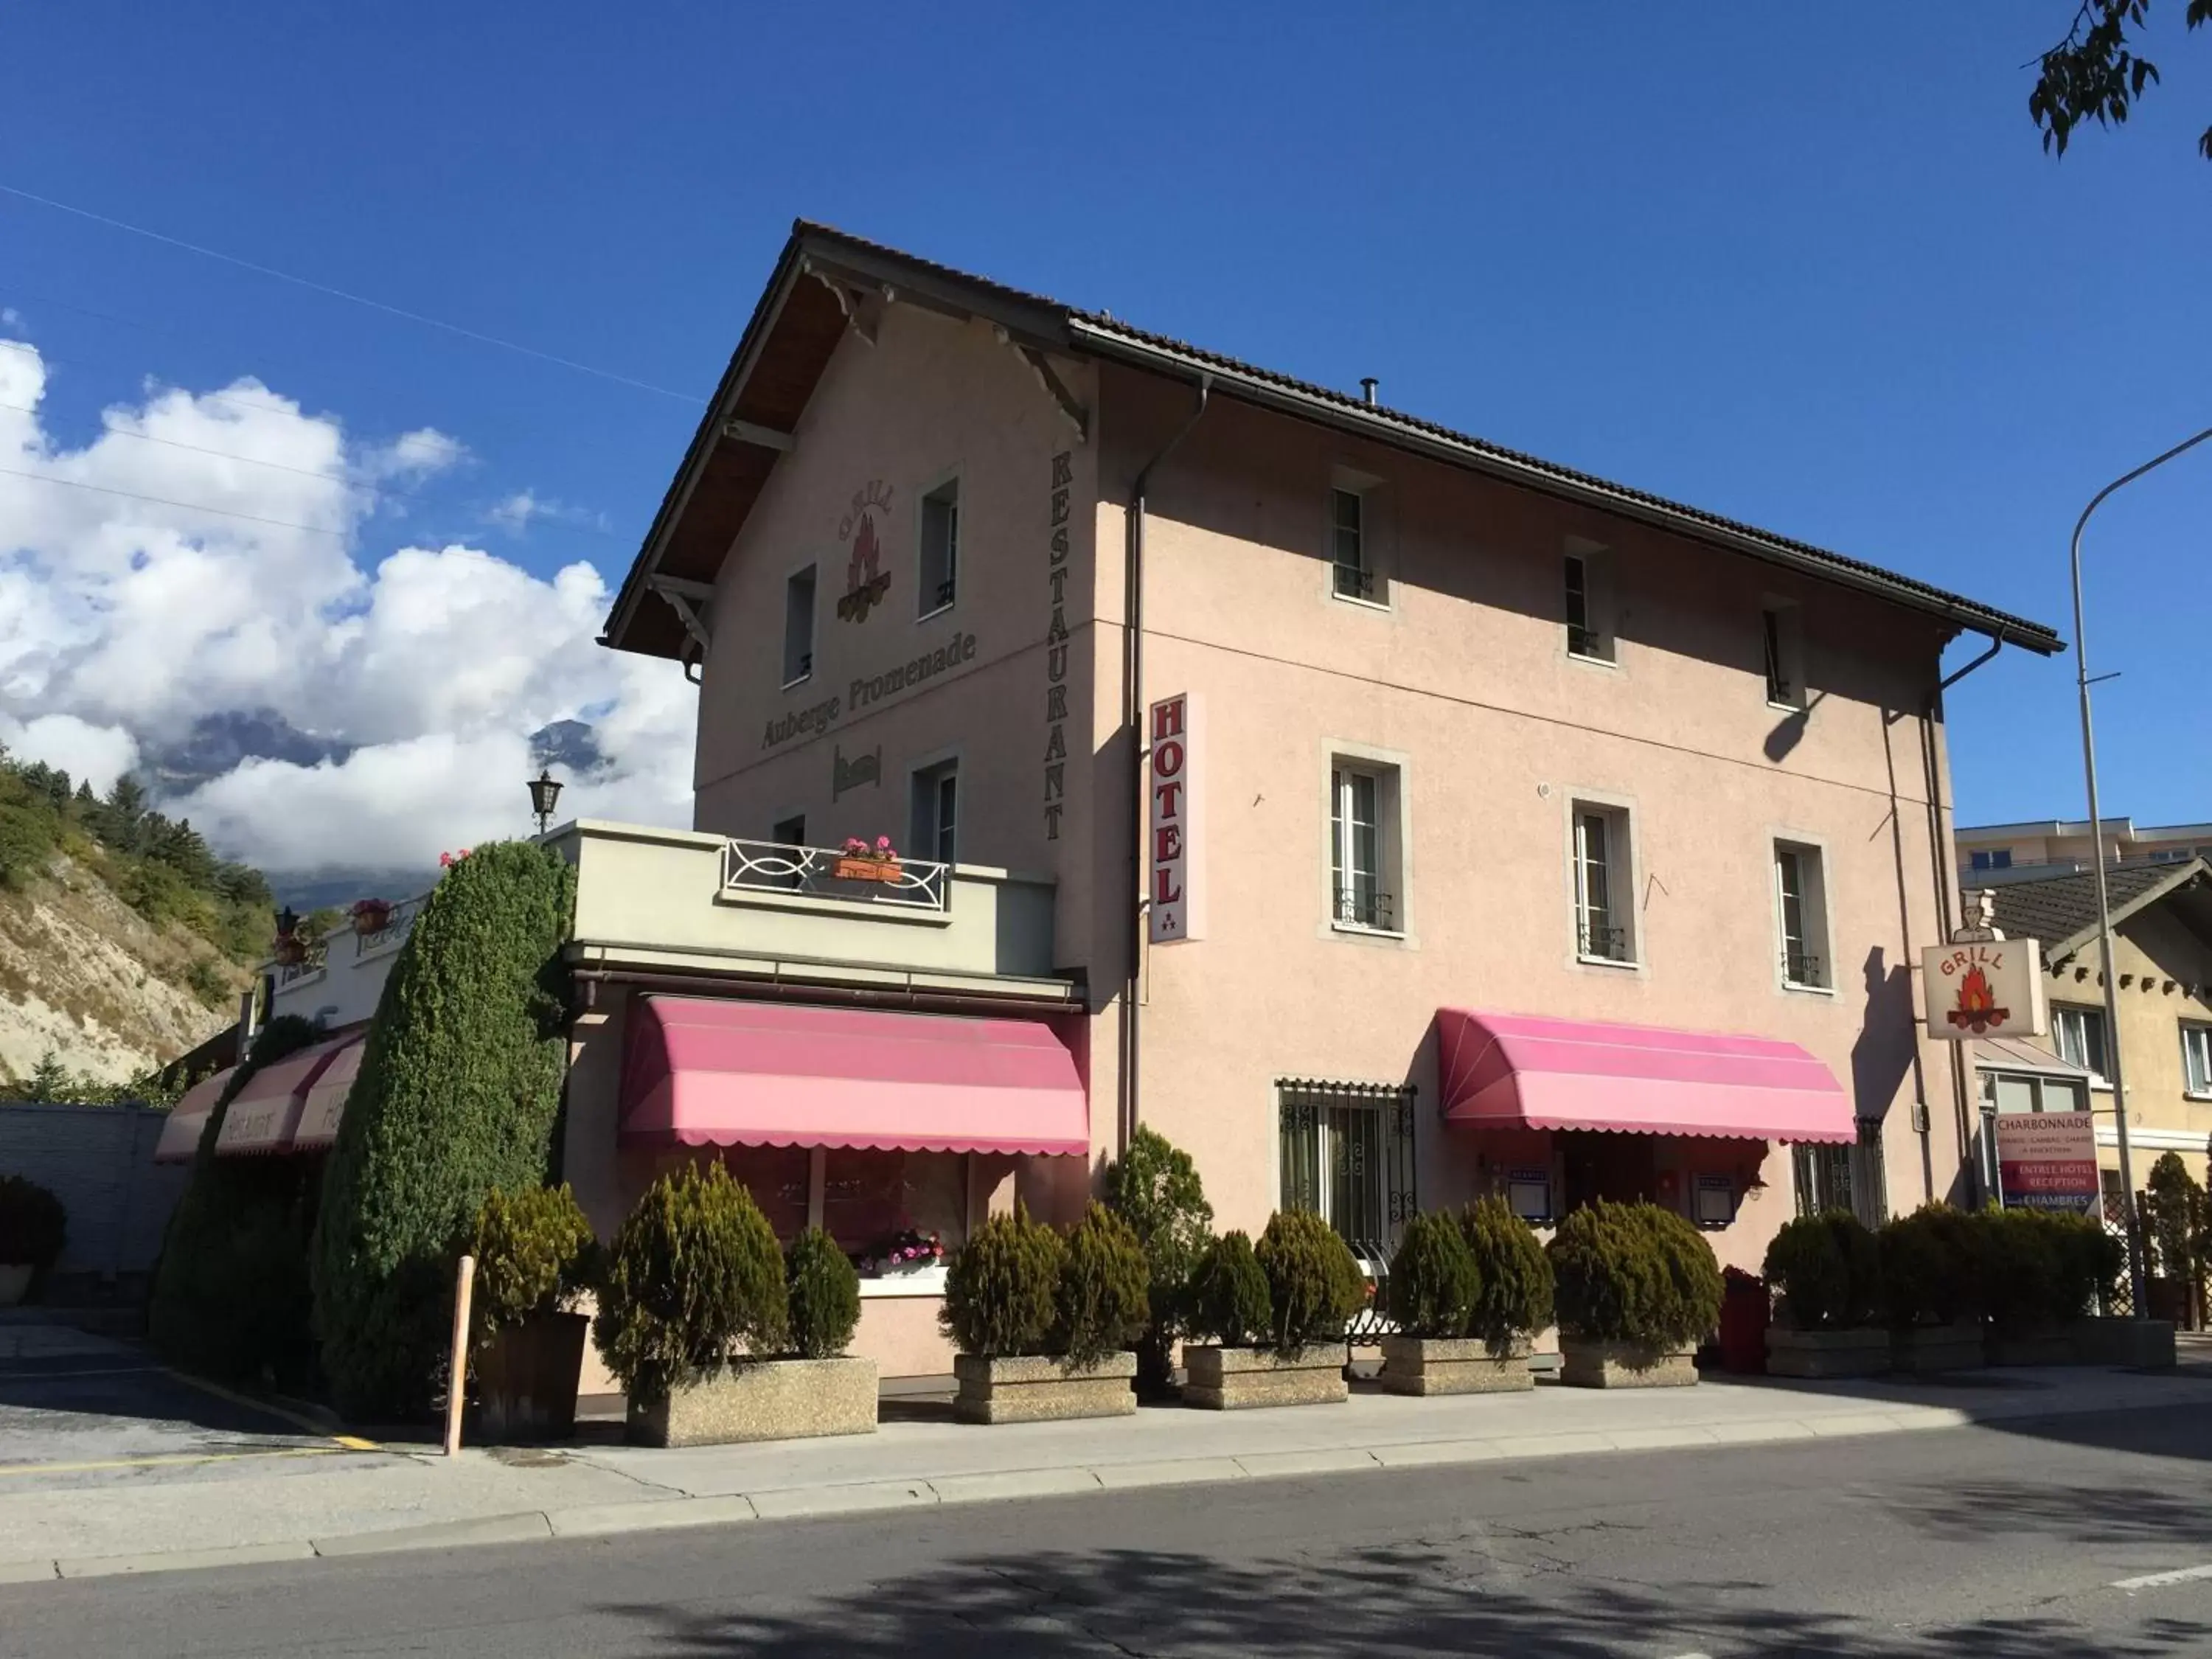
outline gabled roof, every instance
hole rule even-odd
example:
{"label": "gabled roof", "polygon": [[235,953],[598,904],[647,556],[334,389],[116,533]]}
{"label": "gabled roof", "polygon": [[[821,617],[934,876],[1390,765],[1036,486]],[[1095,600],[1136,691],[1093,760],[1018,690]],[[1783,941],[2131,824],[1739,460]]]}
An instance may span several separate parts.
{"label": "gabled roof", "polygon": [[1131,326],[1103,313],[1087,312],[802,220],[798,222],[615,603],[602,641],[615,647],[671,657],[688,654],[685,625],[673,606],[647,601],[654,585],[679,595],[712,582],[847,326],[867,326],[872,308],[897,301],[993,322],[1012,345],[1034,352],[1108,359],[1186,381],[1208,376],[1214,392],[1599,508],[1881,598],[1966,629],[2047,655],[2064,649],[2055,629],[1858,560],[1487,442],[1451,428]]}
{"label": "gabled roof", "polygon": [[[2046,960],[2055,963],[2095,942],[2098,928],[2094,871],[1991,884],[1996,924],[2008,938],[2033,938],[2043,943]],[[2107,866],[2106,872],[2108,900],[2115,927],[2148,907],[2185,894],[2192,909],[2212,920],[2212,872],[2202,859],[2180,863]]]}

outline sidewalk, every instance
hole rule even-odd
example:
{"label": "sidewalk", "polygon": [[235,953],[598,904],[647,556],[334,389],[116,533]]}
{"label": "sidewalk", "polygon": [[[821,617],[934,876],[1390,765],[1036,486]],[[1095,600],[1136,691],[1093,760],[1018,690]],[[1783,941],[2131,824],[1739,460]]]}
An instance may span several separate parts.
{"label": "sidewalk", "polygon": [[1714,1377],[1691,1389],[1603,1392],[1545,1385],[1519,1395],[1406,1400],[1358,1388],[1349,1404],[1230,1413],[1148,1407],[1133,1418],[982,1428],[933,1420],[889,1420],[872,1437],[659,1451],[613,1445],[471,1450],[449,1462],[427,1450],[302,1437],[191,1465],[151,1469],[25,1465],[0,1469],[0,1583],[565,1537],[1181,1484],[1899,1432],[2212,1401],[2212,1369],[2186,1364],[2166,1375],[2076,1368],[1983,1371],[1947,1379],[1829,1383]]}

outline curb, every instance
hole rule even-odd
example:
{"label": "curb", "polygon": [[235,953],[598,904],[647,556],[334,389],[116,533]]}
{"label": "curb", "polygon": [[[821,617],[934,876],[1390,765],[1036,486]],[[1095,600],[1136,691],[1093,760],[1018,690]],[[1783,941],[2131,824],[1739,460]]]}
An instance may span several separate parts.
{"label": "curb", "polygon": [[[1669,1428],[1564,1431],[999,1471],[900,1480],[852,1482],[770,1489],[739,1494],[670,1498],[489,1516],[330,1537],[209,1549],[0,1562],[0,1585],[482,1546],[598,1538],[746,1522],[838,1516],[927,1507],[1120,1492],[1167,1486],[1209,1484],[1613,1453],[1790,1443],[1972,1426],[2013,1419],[2063,1418],[2111,1411],[2109,1401],[2066,1405],[2013,1401],[1971,1409],[1906,1405],[1808,1419],[1783,1417]],[[2205,1390],[2189,1390],[2188,1397],[2127,1408],[2203,1404]]]}

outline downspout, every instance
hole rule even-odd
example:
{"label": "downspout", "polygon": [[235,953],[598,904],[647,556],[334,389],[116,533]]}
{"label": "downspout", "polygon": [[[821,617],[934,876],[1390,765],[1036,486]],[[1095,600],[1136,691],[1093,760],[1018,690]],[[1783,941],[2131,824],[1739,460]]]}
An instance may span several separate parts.
{"label": "downspout", "polygon": [[[1945,831],[1942,766],[1936,732],[1943,721],[1943,692],[1995,658],[2004,647],[2002,632],[1993,636],[1989,648],[1942,679],[1929,697],[1923,727],[1926,777],[1930,814],[1930,849],[1939,917],[1939,945],[1950,943],[1952,927],[1964,925],[1962,896],[1954,904],[1955,848]],[[1972,1172],[1970,1195],[1977,1208],[1984,1195],[1984,1172],[1979,1160],[1967,1158],[1974,1143],[1972,1124],[1974,1096],[1966,1062],[1965,1041],[1950,1043],[1954,1097],[1954,1116],[1962,1162],[1970,1162]],[[1923,984],[1923,999],[1930,994]]]}
{"label": "downspout", "polygon": [[1128,509],[1125,562],[1124,721],[1132,738],[1132,866],[1128,970],[1124,988],[1121,1062],[1123,1101],[1117,1144],[1125,1152],[1138,1126],[1140,1042],[1139,998],[1146,935],[1145,841],[1148,820],[1148,798],[1146,784],[1146,737],[1144,727],[1144,565],[1147,485],[1153,472],[1182,441],[1207,410],[1212,380],[1211,373],[1201,373],[1196,383],[1197,400],[1192,413],[1134,477]]}

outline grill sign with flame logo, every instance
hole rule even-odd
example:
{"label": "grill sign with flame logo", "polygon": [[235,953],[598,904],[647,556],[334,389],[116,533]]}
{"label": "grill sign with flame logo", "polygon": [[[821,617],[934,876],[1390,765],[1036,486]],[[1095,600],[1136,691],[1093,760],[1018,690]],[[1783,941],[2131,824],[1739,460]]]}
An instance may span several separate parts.
{"label": "grill sign with flame logo", "polygon": [[1993,1025],[2002,1026],[2010,1018],[2010,1009],[1996,1006],[1986,974],[1978,964],[1967,969],[1959,985],[1955,1006],[1947,1012],[1950,1024],[1981,1036]]}
{"label": "grill sign with flame logo", "polygon": [[890,574],[880,569],[881,552],[876,522],[877,514],[889,514],[892,490],[879,480],[871,482],[855,493],[839,530],[840,539],[851,538],[847,590],[837,600],[836,613],[841,619],[863,623],[873,606],[882,600],[890,583]]}

